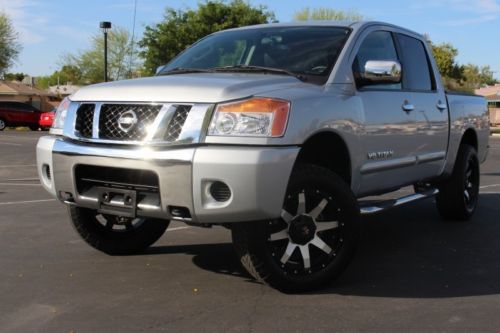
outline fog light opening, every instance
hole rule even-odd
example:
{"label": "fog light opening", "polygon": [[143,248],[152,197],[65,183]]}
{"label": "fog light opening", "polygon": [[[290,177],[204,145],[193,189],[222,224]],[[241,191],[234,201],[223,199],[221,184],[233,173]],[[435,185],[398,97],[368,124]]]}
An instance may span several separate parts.
{"label": "fog light opening", "polygon": [[46,178],[50,183],[52,177],[51,174],[50,166],[47,164],[43,164],[42,169],[42,173]]}
{"label": "fog light opening", "polygon": [[215,200],[219,202],[224,202],[228,201],[231,197],[231,191],[228,185],[220,181],[215,181],[210,185],[209,190],[210,194],[213,198]]}

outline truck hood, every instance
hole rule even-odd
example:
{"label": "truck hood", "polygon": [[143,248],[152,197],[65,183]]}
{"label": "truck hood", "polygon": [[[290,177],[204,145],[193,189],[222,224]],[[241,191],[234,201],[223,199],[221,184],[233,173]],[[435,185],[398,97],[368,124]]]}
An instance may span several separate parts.
{"label": "truck hood", "polygon": [[294,77],[266,74],[228,73],[193,73],[151,77],[105,83],[88,86],[79,90],[70,98],[74,101],[133,102],[166,102],[189,103],[214,103],[251,96],[271,91],[303,84],[300,80]]}

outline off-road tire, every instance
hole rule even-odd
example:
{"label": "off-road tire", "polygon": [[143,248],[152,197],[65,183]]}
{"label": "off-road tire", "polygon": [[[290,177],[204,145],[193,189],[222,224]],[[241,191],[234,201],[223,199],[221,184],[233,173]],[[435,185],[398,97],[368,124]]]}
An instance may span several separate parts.
{"label": "off-road tire", "polygon": [[278,259],[280,254],[269,253],[269,231],[265,230],[272,222],[234,223],[232,227],[232,238],[236,253],[241,263],[251,276],[261,283],[268,284],[284,292],[301,292],[320,288],[334,281],[346,268],[353,258],[360,233],[360,219],[358,203],[350,188],[343,179],[328,169],[319,166],[308,164],[302,164],[295,167],[290,178],[285,199],[292,193],[303,187],[308,188],[317,188],[323,191],[327,191],[335,205],[340,229],[334,229],[340,236],[336,235],[340,245],[338,249],[332,248],[336,252],[326,266],[310,274],[295,275],[288,273]]}
{"label": "off-road tire", "polygon": [[70,206],[69,211],[73,226],[86,243],[98,250],[111,255],[128,255],[142,252],[158,240],[164,234],[170,222],[166,220],[150,219],[144,219],[138,227],[131,230],[115,230],[107,228],[95,217],[99,214],[94,210]]}
{"label": "off-road tire", "polygon": [[[462,221],[470,219],[476,209],[479,196],[479,191],[480,173],[478,157],[475,148],[466,144],[462,144],[459,150],[453,172],[450,178],[439,184],[439,193],[436,198],[437,207],[440,214],[443,219],[453,221]],[[471,172],[470,176],[467,172]],[[467,196],[470,198],[468,201]]]}

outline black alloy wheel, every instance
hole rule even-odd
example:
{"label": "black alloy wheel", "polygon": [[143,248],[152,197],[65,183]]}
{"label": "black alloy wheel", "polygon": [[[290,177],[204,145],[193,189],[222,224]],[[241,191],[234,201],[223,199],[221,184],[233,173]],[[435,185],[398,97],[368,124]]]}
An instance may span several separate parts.
{"label": "black alloy wheel", "polygon": [[438,210],[443,219],[453,221],[461,221],[470,219],[476,210],[479,198],[480,176],[480,169],[476,149],[469,145],[465,144],[460,147],[456,160],[452,175],[438,186],[440,192],[436,198],[436,202]]}
{"label": "black alloy wheel", "polygon": [[113,255],[125,255],[138,253],[146,249],[160,238],[166,230],[169,224],[169,220],[163,220],[147,218],[133,218],[103,214],[91,209],[69,206],[69,212],[73,225],[82,238],[86,242],[91,246],[103,252]]}
{"label": "black alloy wheel", "polygon": [[280,219],[260,223],[235,223],[232,228],[233,242],[237,253],[243,266],[255,279],[287,292],[297,292],[315,289],[331,282],[342,273],[352,259],[360,231],[359,210],[356,200],[349,187],[339,176],[327,169],[314,165],[298,165],[292,174],[285,197]]}

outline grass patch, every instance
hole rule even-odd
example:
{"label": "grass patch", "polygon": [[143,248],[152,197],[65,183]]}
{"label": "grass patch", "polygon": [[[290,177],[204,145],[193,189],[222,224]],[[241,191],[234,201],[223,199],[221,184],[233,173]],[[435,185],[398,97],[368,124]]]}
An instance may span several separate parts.
{"label": "grass patch", "polygon": [[500,127],[493,127],[490,129],[491,133],[492,134],[500,134]]}
{"label": "grass patch", "polygon": [[9,131],[29,131],[31,130],[27,127],[8,127],[4,130]]}

